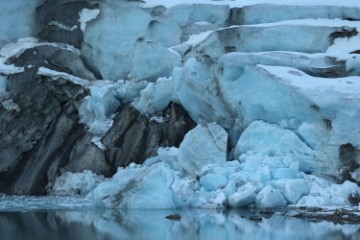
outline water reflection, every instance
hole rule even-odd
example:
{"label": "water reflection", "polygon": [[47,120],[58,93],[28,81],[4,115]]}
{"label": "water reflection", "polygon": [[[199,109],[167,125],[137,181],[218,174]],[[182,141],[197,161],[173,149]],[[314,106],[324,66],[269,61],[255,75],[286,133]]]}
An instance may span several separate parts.
{"label": "water reflection", "polygon": [[[0,239],[50,239],[97,239],[154,239],[158,240],[175,239],[202,239],[206,240],[217,239],[331,239],[360,239],[360,225],[342,225],[325,222],[312,223],[304,220],[291,218],[275,214],[268,218],[254,217],[253,213],[243,210],[234,210],[223,212],[196,210],[181,211],[171,210],[135,210],[119,211],[99,209],[86,210],[61,210],[18,212],[0,212]],[[182,218],[177,221],[164,218],[170,214],[180,214]]]}

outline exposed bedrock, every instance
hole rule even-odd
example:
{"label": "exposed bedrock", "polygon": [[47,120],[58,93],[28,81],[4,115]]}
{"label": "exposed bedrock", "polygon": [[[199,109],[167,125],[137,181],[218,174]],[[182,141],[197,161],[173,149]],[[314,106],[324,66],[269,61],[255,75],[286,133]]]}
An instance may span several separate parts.
{"label": "exposed bedrock", "polygon": [[196,125],[181,106],[177,104],[171,103],[166,109],[148,116],[142,115],[136,110],[129,105],[124,105],[114,120],[114,124],[102,140],[107,149],[105,152],[108,159],[115,168],[120,167],[124,167],[133,162],[141,164],[149,157],[156,155],[157,149],[161,147],[179,146],[185,134]]}
{"label": "exposed bedrock", "polygon": [[64,107],[63,111],[51,122],[45,134],[32,150],[22,155],[18,160],[4,175],[1,182],[6,184],[1,186],[3,192],[10,194],[41,195],[46,193],[45,188],[49,180],[54,178],[58,168],[67,162],[74,144],[85,132],[85,129],[77,123],[75,109],[71,104]]}
{"label": "exposed bedrock", "polygon": [[99,5],[96,3],[92,3],[88,1],[65,0],[55,1],[46,0],[45,2],[36,9],[36,14],[37,32],[38,37],[44,40],[51,42],[62,42],[70,44],[80,49],[83,38],[83,34],[85,21],[83,14],[85,14],[82,9],[89,10],[97,9]]}
{"label": "exposed bedrock", "polygon": [[[24,51],[20,56],[9,59],[9,63],[25,68],[23,72],[8,76],[6,91],[2,93],[2,104],[0,110],[0,127],[1,131],[0,140],[0,158],[3,159],[0,163],[0,171],[4,171],[24,153],[30,151],[34,146],[44,135],[49,125],[60,112],[63,104],[71,99],[81,99],[86,93],[86,89],[63,79],[56,81],[47,77],[37,75],[39,67],[43,66],[81,76],[91,76],[89,72],[82,66],[75,54],[69,51],[52,46],[38,46]],[[69,66],[66,60],[74,62]]]}

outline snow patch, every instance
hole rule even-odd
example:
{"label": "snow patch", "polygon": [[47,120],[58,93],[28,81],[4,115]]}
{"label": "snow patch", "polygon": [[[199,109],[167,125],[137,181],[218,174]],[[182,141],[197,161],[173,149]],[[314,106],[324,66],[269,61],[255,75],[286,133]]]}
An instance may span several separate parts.
{"label": "snow patch", "polygon": [[91,9],[83,8],[79,13],[79,17],[78,21],[80,22],[80,28],[83,32],[85,31],[87,22],[88,22],[97,18],[100,13],[100,10],[98,9]]}
{"label": "snow patch", "polygon": [[54,80],[57,80],[61,78],[71,82],[77,85],[79,85],[85,87],[85,88],[89,86],[90,84],[90,82],[88,80],[77,77],[74,76],[67,73],[57,71],[49,69],[44,67],[40,67],[38,70],[37,74],[49,77]]}
{"label": "snow patch", "polygon": [[100,183],[104,181],[104,176],[99,176],[95,174],[89,170],[85,170],[85,171],[78,173],[65,172],[58,177],[57,177],[50,193],[53,195],[65,196],[84,195],[88,194],[92,190]]}
{"label": "snow patch", "polygon": [[71,26],[73,27],[67,26],[64,24],[60,22],[54,21],[52,21],[47,24],[50,26],[55,26],[63,30],[68,31],[73,31],[77,29],[79,27],[76,25]]}

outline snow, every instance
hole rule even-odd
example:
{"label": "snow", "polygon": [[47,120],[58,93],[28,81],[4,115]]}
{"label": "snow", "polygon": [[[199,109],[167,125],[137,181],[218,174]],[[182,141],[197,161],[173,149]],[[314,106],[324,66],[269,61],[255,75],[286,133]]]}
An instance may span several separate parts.
{"label": "snow", "polygon": [[66,196],[85,195],[95,188],[100,182],[104,181],[104,177],[98,176],[90,171],[86,170],[79,173],[64,172],[58,177],[57,177],[50,194],[58,196]]}
{"label": "snow", "polygon": [[[309,0],[254,0],[224,0],[220,1],[212,0],[179,0],[167,1],[165,2],[161,0],[145,0],[144,8],[145,7],[164,6],[168,8],[181,4],[201,4],[224,5],[228,5],[231,7],[238,7],[249,6],[257,4],[261,4],[284,5],[307,6],[325,6],[329,5],[329,2],[325,0],[319,0],[315,1]],[[359,5],[357,0],[345,0],[340,2],[331,2],[331,6],[337,6],[358,7]]]}
{"label": "snow", "polygon": [[53,70],[44,67],[40,67],[38,70],[37,74],[40,75],[47,76],[54,80],[64,79],[78,85],[85,87],[89,86],[90,84],[88,80],[77,77],[74,76],[66,73]]}
{"label": "snow", "polygon": [[187,41],[181,44],[186,44],[194,46],[205,40],[210,34],[214,32],[214,31],[209,30],[211,31],[200,32],[202,33],[190,35]]}
{"label": "snow", "polygon": [[14,99],[8,99],[10,100],[6,100],[2,102],[2,107],[7,111],[11,111],[20,112],[21,110],[21,108],[12,100]]}
{"label": "snow", "polygon": [[[327,49],[327,53],[329,54],[338,56],[340,58],[346,58],[347,55],[345,54],[355,51],[360,50],[360,36],[358,35],[348,38],[339,38],[335,39],[334,44]],[[358,31],[359,31],[360,27],[357,27]]]}
{"label": "snow", "polygon": [[85,33],[86,25],[88,22],[93,20],[97,18],[100,13],[100,10],[98,9],[90,9],[84,8],[79,12],[79,16],[80,28]]}
{"label": "snow", "polygon": [[7,58],[14,56],[18,56],[22,54],[26,49],[32,48],[38,46],[48,45],[57,47],[71,51],[77,55],[80,55],[80,51],[73,46],[65,43],[64,43],[42,42],[38,39],[34,37],[23,37],[25,38],[20,38],[15,42],[9,43],[4,46],[0,49],[0,56]]}
{"label": "snow", "polygon": [[272,23],[252,24],[253,25],[243,25],[241,26],[254,27],[271,27],[285,25],[301,25],[314,26],[333,27],[342,27],[350,29],[351,27],[354,28],[360,27],[360,23],[356,21],[352,21],[340,19],[329,19],[319,18],[315,19],[311,18],[306,18],[308,19],[294,19],[282,21],[280,21]]}
{"label": "snow", "polygon": [[75,31],[73,30],[77,29],[77,25],[69,26],[67,26],[60,22],[55,21],[51,21],[47,24],[50,26],[55,26],[63,30],[68,31]]}

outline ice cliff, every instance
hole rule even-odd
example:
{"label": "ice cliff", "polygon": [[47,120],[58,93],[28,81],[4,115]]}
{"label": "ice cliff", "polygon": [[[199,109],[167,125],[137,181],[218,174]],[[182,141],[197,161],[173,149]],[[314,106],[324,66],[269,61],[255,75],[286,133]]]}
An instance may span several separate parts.
{"label": "ice cliff", "polygon": [[[302,1],[197,1],[193,0],[159,1],[119,1],[114,0],[92,1],[71,0],[6,1],[0,0],[0,6],[6,8],[0,40],[0,191],[9,194],[85,194],[98,206],[126,208],[229,207],[245,207],[252,205],[262,208],[287,206],[344,206],[359,203],[360,165],[360,34],[360,6],[354,1],[348,0],[337,3]],[[19,15],[12,14],[12,9],[17,9]]]}

